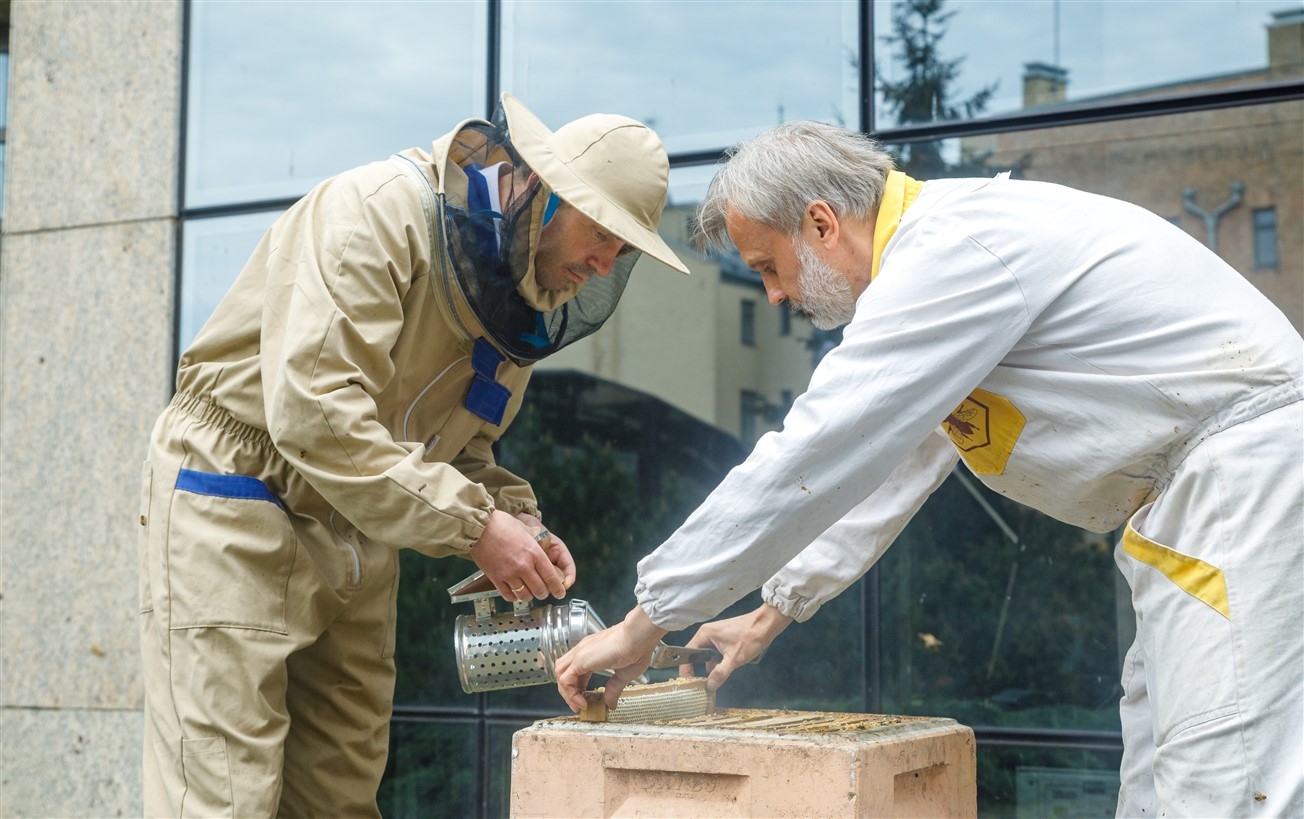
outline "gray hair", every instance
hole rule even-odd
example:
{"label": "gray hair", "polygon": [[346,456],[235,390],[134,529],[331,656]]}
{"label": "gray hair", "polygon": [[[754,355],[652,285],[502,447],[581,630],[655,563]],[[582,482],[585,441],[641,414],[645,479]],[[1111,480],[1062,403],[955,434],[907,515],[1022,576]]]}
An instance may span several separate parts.
{"label": "gray hair", "polygon": [[726,230],[726,217],[731,213],[762,224],[788,236],[796,236],[808,204],[819,199],[827,203],[837,216],[868,217],[879,205],[887,175],[895,166],[894,160],[876,141],[861,133],[815,121],[786,122],[726,151],[725,162],[711,182],[698,210],[694,239],[699,248],[725,250],[732,246]]}

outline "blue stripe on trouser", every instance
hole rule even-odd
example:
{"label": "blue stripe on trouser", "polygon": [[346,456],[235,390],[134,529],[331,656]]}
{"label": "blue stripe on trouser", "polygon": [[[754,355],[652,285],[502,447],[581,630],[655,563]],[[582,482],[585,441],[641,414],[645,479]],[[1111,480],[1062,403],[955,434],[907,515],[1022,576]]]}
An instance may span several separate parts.
{"label": "blue stripe on trouser", "polygon": [[257,500],[271,502],[284,509],[281,502],[261,480],[250,476],[216,474],[197,471],[183,468],[179,472],[176,483],[176,489],[203,495],[241,499]]}

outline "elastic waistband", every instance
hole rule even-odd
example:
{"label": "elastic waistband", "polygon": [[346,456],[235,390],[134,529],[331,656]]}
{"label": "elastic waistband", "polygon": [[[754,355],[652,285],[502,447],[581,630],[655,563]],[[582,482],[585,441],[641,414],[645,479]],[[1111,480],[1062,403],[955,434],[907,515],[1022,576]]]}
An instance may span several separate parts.
{"label": "elastic waistband", "polygon": [[170,407],[180,413],[220,429],[224,432],[245,442],[262,447],[274,452],[275,447],[268,433],[236,419],[226,409],[215,403],[208,397],[185,392],[180,392],[175,395],[170,403]]}

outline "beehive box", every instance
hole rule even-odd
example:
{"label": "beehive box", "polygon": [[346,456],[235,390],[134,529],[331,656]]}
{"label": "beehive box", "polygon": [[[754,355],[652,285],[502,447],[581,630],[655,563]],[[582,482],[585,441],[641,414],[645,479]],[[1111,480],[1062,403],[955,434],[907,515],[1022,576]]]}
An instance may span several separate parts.
{"label": "beehive box", "polygon": [[514,817],[816,817],[976,817],[975,750],[972,730],[950,719],[836,713],[727,709],[700,717],[655,724],[592,723],[568,717],[541,721],[513,735],[510,813]]}

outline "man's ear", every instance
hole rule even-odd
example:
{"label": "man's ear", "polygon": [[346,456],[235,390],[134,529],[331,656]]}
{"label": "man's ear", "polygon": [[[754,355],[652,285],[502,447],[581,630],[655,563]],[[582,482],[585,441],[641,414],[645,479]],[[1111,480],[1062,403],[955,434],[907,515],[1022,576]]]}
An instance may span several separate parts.
{"label": "man's ear", "polygon": [[836,247],[838,241],[840,226],[836,215],[828,204],[822,200],[814,200],[808,204],[803,220],[805,229],[809,231],[808,238],[812,243],[818,242],[830,250]]}

